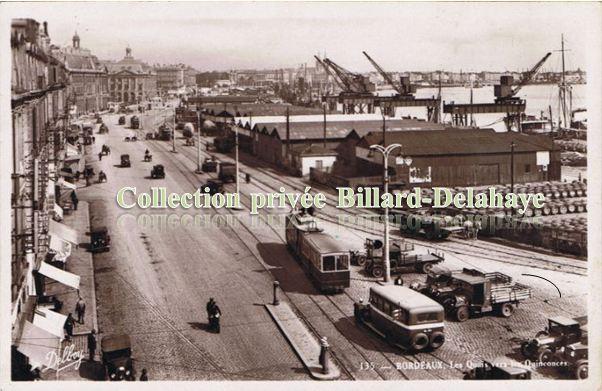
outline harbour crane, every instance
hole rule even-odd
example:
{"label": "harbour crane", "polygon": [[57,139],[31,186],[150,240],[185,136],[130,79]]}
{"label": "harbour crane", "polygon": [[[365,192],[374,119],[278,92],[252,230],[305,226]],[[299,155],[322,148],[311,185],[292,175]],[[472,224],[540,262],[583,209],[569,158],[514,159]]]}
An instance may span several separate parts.
{"label": "harbour crane", "polygon": [[506,85],[502,82],[502,84],[496,92],[496,103],[520,99],[515,95],[527,84],[528,84],[543,65],[547,59],[551,56],[551,52],[548,52],[535,66],[528,71],[523,74],[520,80],[514,88]]}
{"label": "harbour crane", "polygon": [[331,76],[334,81],[341,90],[345,90],[345,85],[339,80],[337,76],[333,74],[328,65],[323,62],[320,58],[314,55],[314,57],[318,62],[325,70],[329,76]]}
{"label": "harbour crane", "polygon": [[411,90],[409,90],[405,85],[396,83],[393,79],[390,74],[385,71],[364,51],[361,53],[363,53],[372,65],[384,79],[384,80],[394,88],[399,95],[410,95]]}
{"label": "harbour crane", "polygon": [[350,93],[358,93],[363,94],[370,93],[367,81],[364,76],[360,74],[356,74],[349,71],[327,58],[324,58],[323,63],[327,65],[331,70],[338,78],[344,86],[343,92]]}

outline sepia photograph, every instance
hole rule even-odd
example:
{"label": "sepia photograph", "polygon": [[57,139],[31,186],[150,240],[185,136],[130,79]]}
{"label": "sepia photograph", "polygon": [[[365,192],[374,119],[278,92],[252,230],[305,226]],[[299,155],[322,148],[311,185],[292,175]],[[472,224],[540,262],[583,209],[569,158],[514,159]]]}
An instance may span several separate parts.
{"label": "sepia photograph", "polygon": [[[317,387],[371,387],[534,388],[600,390],[600,199],[602,8],[601,2],[282,2],[125,2],[0,2],[0,175],[1,199],[0,280],[0,390],[27,389],[62,390],[115,381],[181,382],[159,387],[239,387],[311,389]],[[130,389],[131,383],[109,383]]]}

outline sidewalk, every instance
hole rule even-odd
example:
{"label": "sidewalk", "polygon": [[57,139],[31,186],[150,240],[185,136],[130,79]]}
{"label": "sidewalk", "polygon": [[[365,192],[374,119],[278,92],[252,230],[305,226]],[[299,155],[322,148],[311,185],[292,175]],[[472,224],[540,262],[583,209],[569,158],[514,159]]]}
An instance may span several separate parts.
{"label": "sidewalk", "polygon": [[[91,238],[85,234],[89,231],[89,203],[80,200],[77,210],[65,215],[63,223],[74,229],[78,232],[79,247],[73,246],[71,255],[67,261],[65,270],[80,276],[80,284],[79,291],[48,279],[46,285],[46,294],[55,295],[64,303],[60,313],[66,315],[70,312],[76,321],[77,317],[75,310],[75,306],[78,299],[78,292],[86,303],[86,308],[83,325],[75,322],[74,335],[71,341],[63,340],[59,357],[67,354],[70,350],[74,353],[83,355],[82,363],[78,369],[73,365],[59,371],[49,370],[43,373],[42,377],[46,380],[81,380],[92,379],[96,377],[99,364],[99,345],[96,351],[95,363],[88,362],[89,356],[87,345],[87,336],[93,328],[98,332],[98,327],[95,290],[93,258],[91,253],[87,251],[87,245]],[[61,365],[62,367],[72,362],[73,360]]]}
{"label": "sidewalk", "polygon": [[319,360],[321,348],[320,342],[308,329],[294,312],[288,303],[281,301],[279,305],[265,304],[265,307],[306,368],[314,379],[321,380],[334,380],[340,377],[340,370],[329,355],[328,360],[329,373],[323,373]]}

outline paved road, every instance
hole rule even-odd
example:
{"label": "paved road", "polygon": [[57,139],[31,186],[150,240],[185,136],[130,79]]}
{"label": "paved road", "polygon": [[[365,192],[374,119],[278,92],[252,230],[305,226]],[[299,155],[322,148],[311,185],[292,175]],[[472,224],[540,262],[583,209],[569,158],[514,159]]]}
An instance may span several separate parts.
{"label": "paved road", "polygon": [[[159,215],[183,215],[185,211],[143,211],[136,208],[126,211],[118,207],[115,200],[116,191],[123,186],[135,186],[141,192],[153,185],[166,186],[170,192],[192,191],[192,184],[180,174],[167,152],[153,151],[153,163],[142,162],[143,152],[148,146],[143,142],[124,142],[123,137],[134,132],[117,125],[117,115],[106,115],[105,121],[111,132],[107,135],[96,135],[95,153],[106,143],[110,145],[112,154],[98,162],[96,156],[92,157],[93,164],[107,173],[109,183],[95,184],[79,192],[80,197],[91,202],[91,226],[110,226],[112,238],[112,251],[94,256],[100,331],[104,334],[123,332],[131,334],[137,369],[148,368],[151,379],[193,380],[198,379],[309,379],[305,371],[261,304],[271,300],[272,279],[250,255],[244,244],[234,240],[229,229],[212,225],[204,226],[173,224],[168,227],[150,223],[150,214],[155,215],[155,222],[160,221]],[[223,312],[221,335],[210,333],[206,330],[205,304],[209,297],[215,297]],[[167,174],[166,180],[149,180],[152,164],[164,163]],[[120,154],[130,154],[132,168],[118,168]]]}
{"label": "paved road", "polygon": [[[235,223],[253,227],[250,232],[242,228],[236,232],[210,224],[202,227],[208,220],[198,220],[196,226],[184,227],[173,222],[188,221],[181,210],[169,211],[170,219],[155,218],[139,211],[127,212],[138,219],[123,217],[118,221],[113,220],[125,212],[115,207],[114,196],[118,186],[135,185],[139,190],[148,189],[151,163],[140,162],[144,149],[149,148],[154,156],[154,164],[160,162],[166,166],[167,178],[155,183],[167,186],[169,191],[189,191],[207,179],[207,175],[194,175],[196,147],[182,147],[182,140],[176,140],[179,153],[171,154],[171,143],[157,141],[125,143],[120,140],[129,132],[115,125],[117,119],[114,115],[107,120],[111,125],[111,145],[114,150],[109,162],[101,161],[108,169],[110,184],[92,187],[88,196],[98,198],[98,216],[107,215],[107,219],[92,222],[119,226],[112,231],[124,236],[115,240],[115,247],[110,254],[120,260],[97,258],[97,281],[107,280],[107,287],[98,286],[102,323],[108,328],[131,327],[149,323],[161,338],[145,333],[137,340],[142,351],[148,350],[147,362],[159,355],[162,347],[170,352],[168,363],[174,362],[173,368],[160,372],[161,378],[240,378],[240,372],[249,367],[253,376],[286,379],[307,378],[271,323],[253,339],[239,337],[250,329],[255,330],[269,320],[261,308],[252,305],[271,300],[271,278],[265,270],[278,279],[291,302],[317,334],[328,336],[337,359],[345,369],[344,377],[359,379],[436,379],[461,378],[462,372],[451,365],[506,355],[520,360],[512,346],[518,337],[527,338],[543,328],[548,315],[582,315],[585,311],[584,277],[481,258],[478,247],[474,247],[474,254],[449,253],[446,262],[453,268],[472,266],[501,271],[517,277],[526,272],[541,275],[558,283],[563,292],[563,299],[555,299],[555,289],[543,280],[529,280],[535,289],[535,298],[521,307],[512,318],[483,317],[465,323],[447,322],[447,343],[434,354],[409,355],[389,346],[353,321],[353,300],[365,295],[368,287],[376,282],[354,267],[352,271],[352,287],[344,295],[326,296],[318,294],[284,246],[282,239],[283,231],[278,215],[287,211],[274,210],[275,221],[266,226],[265,217],[251,218],[246,211],[238,213]],[[216,350],[215,337],[195,329],[201,316],[192,316],[190,311],[202,315],[202,306],[207,295],[215,295],[230,312],[244,317],[237,326],[232,319],[224,318],[224,326],[231,326],[236,340],[221,341],[222,335],[216,338],[227,345],[226,351]],[[352,248],[359,248],[366,234],[322,221],[327,231]],[[253,180],[251,184],[240,183],[242,193],[272,190],[297,181],[280,175],[269,180],[269,186]],[[266,359],[266,344],[272,344],[268,352],[283,356],[280,365],[262,373]],[[120,302],[114,298],[139,294],[128,301],[135,311],[135,317],[122,306],[113,308],[104,303]],[[130,153],[134,167],[127,169],[115,168],[119,153]],[[158,111],[142,117],[144,128],[161,122]],[[534,377],[567,377],[552,370],[540,370]],[[205,369],[196,374],[188,365],[192,357]],[[419,361],[427,362],[433,369],[412,369],[411,364]],[[258,166],[243,166],[244,170],[260,175]],[[423,275],[410,274],[404,280],[424,279]],[[136,319],[121,327],[122,317]],[[165,217],[165,210],[147,213]],[[177,331],[167,329],[170,318]],[[216,211],[206,211],[203,216],[212,216]],[[162,371],[159,362],[152,371]],[[153,226],[142,227],[145,220]],[[227,185],[228,191],[233,191],[233,185]],[[159,348],[153,343],[160,339]],[[270,337],[276,341],[267,343]]]}

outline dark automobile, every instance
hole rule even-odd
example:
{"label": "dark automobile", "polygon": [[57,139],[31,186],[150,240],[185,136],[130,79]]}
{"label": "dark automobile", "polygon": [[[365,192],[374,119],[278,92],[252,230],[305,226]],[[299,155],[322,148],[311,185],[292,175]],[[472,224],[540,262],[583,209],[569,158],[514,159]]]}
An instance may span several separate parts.
{"label": "dark automobile", "polygon": [[152,179],[165,178],[165,174],[164,167],[163,165],[154,165],[151,171],[151,177]]}
{"label": "dark automobile", "polygon": [[91,240],[90,251],[94,253],[99,252],[109,251],[110,247],[110,236],[106,227],[100,227],[90,231]]}
{"label": "dark automobile", "polygon": [[218,178],[219,179],[225,182],[235,182],[236,178],[236,168],[234,164],[234,163],[225,162],[221,162],[219,165],[219,169]]}
{"label": "dark automobile", "polygon": [[587,343],[577,342],[569,345],[562,350],[556,352],[555,357],[556,360],[567,364],[566,369],[571,372],[572,376],[576,379],[580,380],[588,378],[588,347]]}
{"label": "dark automobile", "polygon": [[207,192],[212,195],[215,194],[224,192],[224,186],[222,181],[216,180],[208,180],[205,184],[201,186],[201,190],[205,192]]}
{"label": "dark automobile", "polygon": [[469,371],[465,372],[464,380],[522,380],[531,379],[531,371],[517,363],[505,358],[499,358],[491,362],[483,361],[482,365],[474,368]]}
{"label": "dark automobile", "polygon": [[131,167],[130,158],[131,157],[127,154],[123,154],[122,156],[121,154],[121,167]]}
{"label": "dark automobile", "polygon": [[120,116],[118,120],[118,124],[121,125],[125,125],[126,121],[126,117],[124,116]]}
{"label": "dark automobile", "polygon": [[534,338],[521,342],[521,352],[524,357],[533,360],[537,360],[541,362],[547,362],[552,360],[553,356],[558,350],[562,350],[568,345],[580,342],[585,335],[583,327],[577,319],[573,319],[561,316],[548,318],[548,325],[545,330],[538,332]]}
{"label": "dark automobile", "polygon": [[216,172],[218,163],[217,162],[214,158],[206,158],[202,164],[202,171],[207,172]]}
{"label": "dark automobile", "polygon": [[133,129],[138,129],[140,126],[140,122],[138,117],[136,116],[132,116],[130,120],[130,127]]}
{"label": "dark automobile", "polygon": [[101,346],[102,363],[105,369],[105,374],[108,379],[113,381],[128,380],[130,381],[135,380],[134,370],[132,360],[131,341],[129,335],[125,334],[113,334],[102,337]]}

